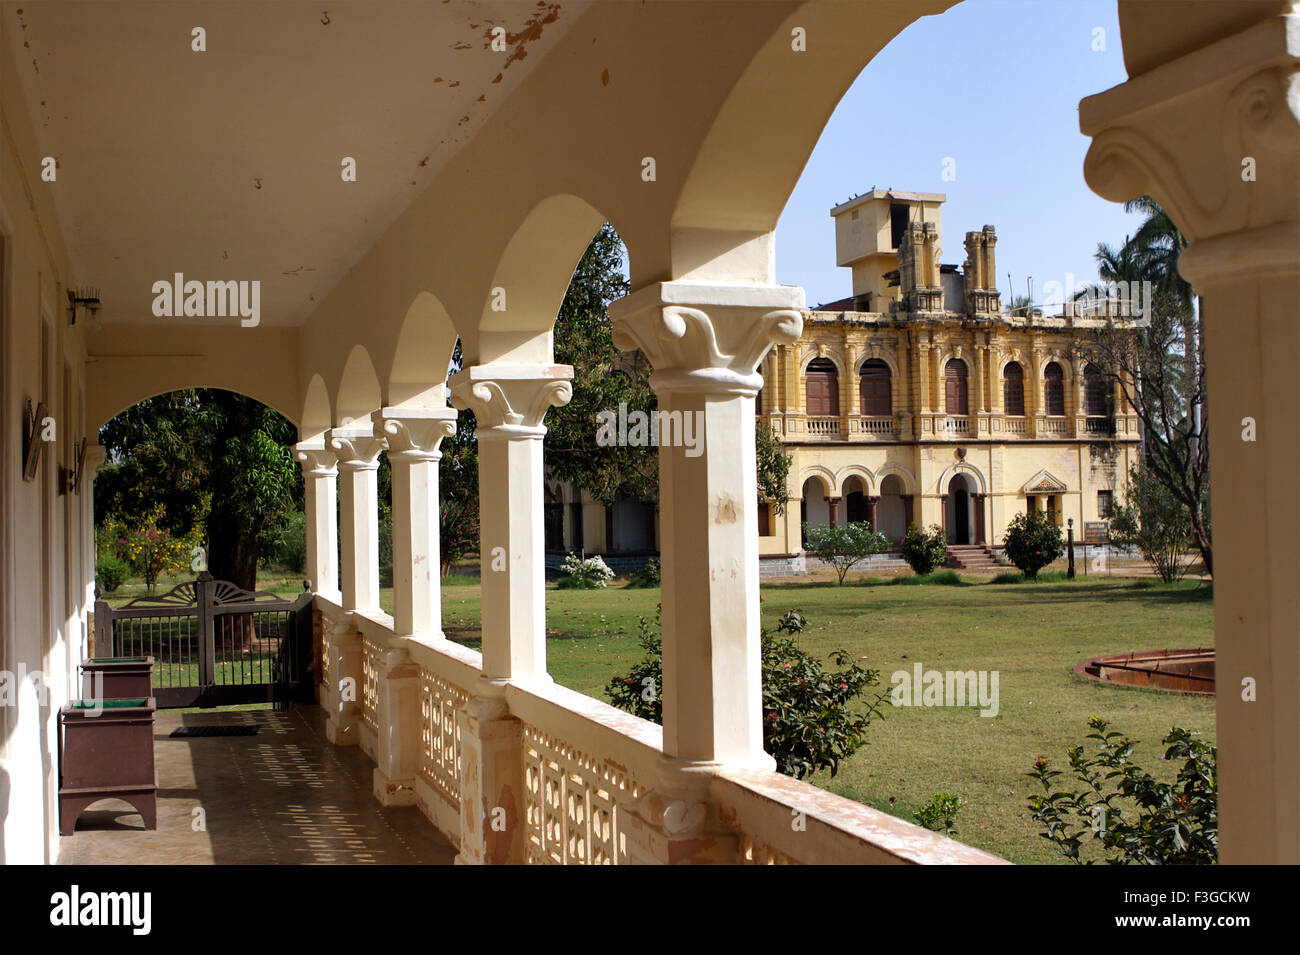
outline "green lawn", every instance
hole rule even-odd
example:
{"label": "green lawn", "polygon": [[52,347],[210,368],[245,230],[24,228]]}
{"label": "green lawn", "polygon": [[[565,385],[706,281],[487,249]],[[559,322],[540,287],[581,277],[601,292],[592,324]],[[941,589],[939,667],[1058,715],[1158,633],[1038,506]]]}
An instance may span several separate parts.
{"label": "green lawn", "polygon": [[[1167,587],[1142,578],[1079,578],[1073,582],[954,586],[764,582],[764,625],[771,627],[785,610],[802,609],[812,625],[799,638],[802,648],[824,658],[833,648],[846,647],[866,666],[881,669],[882,685],[888,686],[892,673],[922,663],[925,669],[999,671],[999,713],[982,718],[976,708],[886,707],[886,718],[869,727],[869,742],[833,778],[823,773],[811,782],[910,820],[912,811],[939,791],[960,795],[966,803],[957,820],[958,839],[1019,863],[1060,861],[1030,818],[1025,803],[1036,785],[1024,775],[1040,754],[1063,768],[1068,747],[1085,742],[1087,718],[1097,714],[1139,741],[1136,758],[1159,777],[1172,778],[1173,768],[1159,761],[1161,738],[1177,724],[1214,736],[1214,699],[1102,685],[1074,676],[1072,666],[1095,655],[1128,650],[1213,645],[1211,589],[1191,581]],[[617,585],[599,591],[547,590],[549,672],[563,685],[602,699],[605,683],[642,655],[635,639],[638,615],[653,616],[659,590],[629,590]],[[454,576],[444,583],[444,619],[450,636],[477,648],[478,640],[457,631],[479,627],[479,591],[476,579]]]}

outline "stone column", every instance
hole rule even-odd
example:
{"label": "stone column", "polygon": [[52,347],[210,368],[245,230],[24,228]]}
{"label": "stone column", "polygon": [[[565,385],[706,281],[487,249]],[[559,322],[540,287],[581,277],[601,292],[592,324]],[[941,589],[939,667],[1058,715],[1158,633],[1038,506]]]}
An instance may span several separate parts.
{"label": "stone column", "polygon": [[[504,691],[508,681],[546,680],[545,643],[544,513],[542,440],[546,430],[541,423],[547,409],[567,403],[572,394],[572,368],[566,365],[501,363],[469,367],[452,378],[453,401],[474,412],[479,449],[480,555],[482,590],[483,670],[480,683],[459,715],[462,747],[461,849],[456,861],[466,864],[516,864],[524,860],[522,726],[505,704]],[[749,430],[753,435],[753,411],[750,407]]]}
{"label": "stone column", "polygon": [[691,458],[682,447],[660,446],[661,551],[663,559],[663,700],[665,756],[689,763],[773,768],[775,762],[763,750],[759,631],[759,587],[753,399],[763,380],[753,369],[773,342],[793,343],[802,332],[803,289],[789,286],[724,285],[669,282],[650,285],[611,305],[617,345],[645,352],[655,369],[651,379],[662,412],[692,416],[705,435],[704,453]]}
{"label": "stone column", "polygon": [[[546,430],[541,422],[548,407],[564,405],[572,395],[571,366],[532,364],[490,364],[468,368],[452,378],[453,401],[475,413],[479,451],[480,539],[483,618],[483,671],[486,678],[502,681],[546,676],[545,642],[544,513],[542,440]],[[753,433],[752,407],[748,426]]]}
{"label": "stone column", "polygon": [[304,479],[304,500],[307,556],[307,573],[314,592],[337,603],[341,601],[338,568],[337,461],[335,453],[325,447],[324,437],[317,440],[300,442],[295,447],[295,455],[302,468]]}
{"label": "stone column", "polygon": [[379,610],[378,504],[376,478],[379,454],[384,448],[382,440],[375,438],[370,420],[364,419],[345,428],[335,428],[327,432],[327,444],[337,454],[340,476],[340,494],[342,558],[342,595],[344,608],[348,610]]}
{"label": "stone column", "polygon": [[839,506],[841,499],[840,497],[828,497],[827,500],[829,514],[829,518],[828,522],[830,527],[839,527]]}
{"label": "stone column", "polygon": [[[1203,301],[1214,500],[1214,593],[1219,769],[1220,863],[1300,864],[1300,653],[1300,593],[1294,583],[1300,560],[1300,390],[1295,365],[1300,349],[1300,182],[1295,173],[1300,157],[1300,100],[1297,96],[1297,15],[1269,17],[1240,32],[1163,64],[1156,70],[1080,103],[1080,129],[1094,139],[1083,168],[1090,187],[1113,202],[1148,193],[1159,202],[1189,241],[1178,267]],[[1204,130],[1222,130],[1211,147]]]}
{"label": "stone column", "polygon": [[866,513],[867,521],[873,531],[878,531],[877,520],[877,504],[880,497],[868,495],[866,498]]}
{"label": "stone column", "polygon": [[456,412],[452,409],[436,409],[388,407],[374,413],[372,420],[375,437],[387,440],[392,479],[394,630],[399,635],[422,634],[441,637],[439,482],[440,441],[456,432]]}
{"label": "stone column", "polygon": [[974,544],[985,544],[985,494],[975,493],[971,495],[974,508]]}

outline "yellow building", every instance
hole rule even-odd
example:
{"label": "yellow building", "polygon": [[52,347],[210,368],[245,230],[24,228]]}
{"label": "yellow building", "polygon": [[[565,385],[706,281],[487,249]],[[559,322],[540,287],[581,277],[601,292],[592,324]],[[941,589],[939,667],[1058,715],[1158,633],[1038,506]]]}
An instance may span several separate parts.
{"label": "yellow building", "polygon": [[773,347],[759,368],[765,381],[755,411],[777,434],[792,457],[785,513],[760,505],[760,550],[767,573],[803,569],[801,522],[822,526],[865,520],[897,542],[911,523],[943,526],[949,543],[970,561],[981,560],[976,545],[999,546],[1010,517],[1029,508],[1052,513],[1059,524],[1072,518],[1079,538],[1085,522],[1104,521],[1138,455],[1139,419],[1107,374],[1079,355],[1078,337],[1105,318],[1079,315],[1011,315],[1001,307],[995,279],[996,232],[991,225],[965,235],[966,260],[961,268],[940,263],[942,195],[874,190],[830,210],[836,222],[837,262],[853,270],[853,296],[806,312],[800,339]]}

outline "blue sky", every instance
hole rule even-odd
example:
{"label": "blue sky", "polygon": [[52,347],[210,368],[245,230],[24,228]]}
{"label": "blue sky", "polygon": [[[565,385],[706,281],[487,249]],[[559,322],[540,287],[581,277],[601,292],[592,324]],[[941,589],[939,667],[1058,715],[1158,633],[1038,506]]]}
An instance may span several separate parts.
{"label": "blue sky", "polygon": [[[1033,276],[1034,302],[1041,302],[1046,281],[1065,283],[1068,271],[1080,282],[1096,278],[1094,254],[1098,241],[1119,245],[1141,220],[1091,192],[1083,180],[1082,163],[1090,141],[1078,131],[1077,101],[1125,81],[1115,0],[967,0],[944,14],[920,19],[896,38],[867,66],[838,105],[783,212],[776,233],[777,281],[805,286],[809,306],[851,295],[850,270],[835,266],[833,222],[828,209],[873,187],[944,193],[942,262],[962,265],[964,233],[992,223],[996,228],[998,285],[1007,303],[1010,272],[1016,294],[1025,294],[1027,277]],[[942,180],[943,158],[955,158],[955,181]],[[1093,51],[1094,29],[1105,29],[1105,51]],[[889,103],[889,114],[881,116],[880,102]]]}

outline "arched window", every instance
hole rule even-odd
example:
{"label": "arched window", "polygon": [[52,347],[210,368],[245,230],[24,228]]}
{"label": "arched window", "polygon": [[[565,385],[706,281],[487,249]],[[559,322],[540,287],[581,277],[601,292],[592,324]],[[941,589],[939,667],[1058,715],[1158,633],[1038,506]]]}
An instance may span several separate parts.
{"label": "arched window", "polygon": [[1085,415],[1092,417],[1108,417],[1111,413],[1110,403],[1105,378],[1100,370],[1093,364],[1089,362],[1084,371],[1084,399]]}
{"label": "arched window", "polygon": [[967,364],[961,359],[954,358],[948,361],[945,367],[945,413],[949,415],[968,415]]}
{"label": "arched window", "polygon": [[1024,373],[1020,364],[1013,361],[1006,365],[1003,372],[1004,408],[1004,413],[1008,415],[1023,416],[1025,412],[1024,397]]}
{"label": "arched window", "polygon": [[805,373],[806,401],[806,414],[814,416],[838,416],[840,412],[839,405],[838,371],[832,361],[825,358],[818,358],[810,362]]}
{"label": "arched window", "polygon": [[892,414],[891,377],[888,365],[879,359],[872,359],[862,364],[860,372],[860,413],[865,416],[888,416]]}
{"label": "arched window", "polygon": [[1063,416],[1065,412],[1063,371],[1057,362],[1050,362],[1044,370],[1044,393],[1045,413],[1050,416]]}

